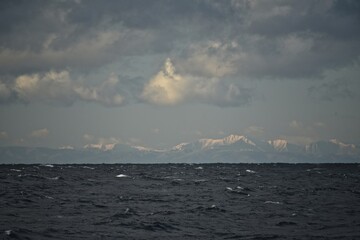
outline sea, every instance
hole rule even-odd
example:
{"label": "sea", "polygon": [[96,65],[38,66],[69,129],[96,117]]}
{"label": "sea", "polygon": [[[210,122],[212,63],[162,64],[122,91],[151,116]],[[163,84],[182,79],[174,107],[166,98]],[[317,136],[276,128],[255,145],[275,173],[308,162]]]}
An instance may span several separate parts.
{"label": "sea", "polygon": [[186,239],[360,239],[360,164],[160,164],[36,165],[0,165],[0,239]]}

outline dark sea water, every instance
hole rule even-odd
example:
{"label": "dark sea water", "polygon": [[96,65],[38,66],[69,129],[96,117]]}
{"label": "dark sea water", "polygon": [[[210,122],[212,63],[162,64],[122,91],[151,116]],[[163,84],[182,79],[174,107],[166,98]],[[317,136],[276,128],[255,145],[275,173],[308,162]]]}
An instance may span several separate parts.
{"label": "dark sea water", "polygon": [[360,239],[360,166],[356,164],[338,165],[313,165],[301,164],[297,165],[279,164],[205,164],[201,165],[177,164],[151,165],[0,165],[0,239]]}

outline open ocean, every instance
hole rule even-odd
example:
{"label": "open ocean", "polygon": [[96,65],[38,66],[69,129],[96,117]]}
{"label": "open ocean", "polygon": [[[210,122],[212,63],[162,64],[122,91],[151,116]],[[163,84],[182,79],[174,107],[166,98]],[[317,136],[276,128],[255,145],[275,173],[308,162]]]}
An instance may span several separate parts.
{"label": "open ocean", "polygon": [[356,164],[211,164],[156,164],[152,165],[110,164],[108,165],[0,165],[0,239],[360,239],[360,165]]}

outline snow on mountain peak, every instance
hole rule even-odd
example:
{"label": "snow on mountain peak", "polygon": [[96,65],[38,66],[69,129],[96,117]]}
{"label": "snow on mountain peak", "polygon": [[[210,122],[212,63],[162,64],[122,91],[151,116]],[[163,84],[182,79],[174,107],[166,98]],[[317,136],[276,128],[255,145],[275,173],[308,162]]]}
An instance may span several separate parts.
{"label": "snow on mountain peak", "polygon": [[210,149],[216,146],[230,145],[239,141],[242,141],[248,144],[255,146],[255,143],[247,138],[247,137],[240,135],[230,135],[226,137],[218,139],[200,139],[199,142],[201,144],[201,148],[204,149]]}
{"label": "snow on mountain peak", "polygon": [[186,146],[190,144],[188,143],[181,143],[171,148],[171,150],[183,150],[185,146],[186,148]]}
{"label": "snow on mountain peak", "polygon": [[355,148],[355,145],[353,144],[346,144],[337,139],[330,139],[329,142],[333,143],[339,146],[339,147],[346,148]]}
{"label": "snow on mountain peak", "polygon": [[269,140],[268,143],[273,146],[275,150],[280,151],[285,151],[287,148],[288,142],[285,140],[281,139],[277,139],[275,140]]}
{"label": "snow on mountain peak", "polygon": [[115,146],[117,144],[113,143],[109,144],[104,144],[98,143],[100,144],[88,144],[83,147],[86,149],[96,149],[105,151],[112,150]]}
{"label": "snow on mountain peak", "polygon": [[151,148],[140,146],[131,146],[132,148],[138,150],[138,151],[147,152],[164,152],[164,150],[162,150]]}

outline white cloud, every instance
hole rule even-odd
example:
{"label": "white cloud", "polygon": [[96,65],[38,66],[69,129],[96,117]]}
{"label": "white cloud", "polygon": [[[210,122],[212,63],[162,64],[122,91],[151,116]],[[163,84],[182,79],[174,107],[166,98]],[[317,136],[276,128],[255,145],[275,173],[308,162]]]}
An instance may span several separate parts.
{"label": "white cloud", "polygon": [[20,76],[15,79],[15,83],[13,89],[17,95],[19,99],[20,99],[26,102],[39,101],[59,101],[67,103],[72,102],[74,97],[72,93],[72,82],[68,71],[64,71],[58,72],[50,71],[43,75],[36,74],[30,75],[24,75]]}
{"label": "white cloud", "polygon": [[34,102],[57,103],[68,105],[72,104],[77,101],[95,102],[107,106],[120,106],[124,104],[124,97],[118,92],[119,78],[112,73],[109,78],[96,86],[89,86],[83,83],[85,82],[71,79],[69,71],[64,70],[59,72],[53,71],[46,72],[45,74],[38,74],[22,75],[16,78],[12,85],[3,83],[0,82],[0,98],[8,98],[13,93],[21,101],[28,103]]}
{"label": "white cloud", "polygon": [[37,138],[44,138],[48,136],[49,134],[49,130],[46,128],[41,129],[34,130],[30,133],[30,137]]}
{"label": "white cloud", "polygon": [[175,73],[175,69],[169,57],[165,62],[162,70],[157,73],[150,81],[145,87],[143,92],[142,97],[152,103],[160,105],[173,105],[183,101],[186,94],[187,85],[189,84],[188,80],[179,75]]}
{"label": "white cloud", "polygon": [[208,78],[184,74],[181,75],[177,73],[175,68],[170,58],[165,61],[162,71],[161,69],[145,86],[141,96],[145,101],[158,105],[174,105],[186,102],[198,102],[212,104],[220,106],[237,106],[243,104],[248,103],[251,97],[250,93],[250,89],[242,88],[235,84],[231,83],[230,84],[222,81],[218,78]]}

